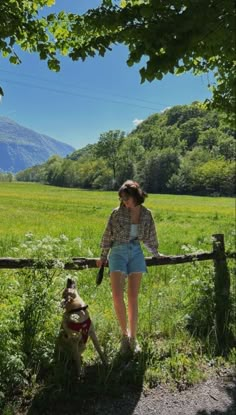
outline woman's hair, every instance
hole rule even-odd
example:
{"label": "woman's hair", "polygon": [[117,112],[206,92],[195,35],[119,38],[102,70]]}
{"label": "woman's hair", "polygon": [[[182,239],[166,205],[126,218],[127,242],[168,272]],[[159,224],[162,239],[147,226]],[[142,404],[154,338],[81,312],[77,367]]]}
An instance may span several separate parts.
{"label": "woman's hair", "polygon": [[146,192],[143,191],[138,183],[132,180],[126,180],[120,188],[118,192],[120,198],[121,197],[122,199],[122,196],[128,196],[133,197],[136,202],[137,206],[138,205],[142,204],[147,196],[148,196]]}

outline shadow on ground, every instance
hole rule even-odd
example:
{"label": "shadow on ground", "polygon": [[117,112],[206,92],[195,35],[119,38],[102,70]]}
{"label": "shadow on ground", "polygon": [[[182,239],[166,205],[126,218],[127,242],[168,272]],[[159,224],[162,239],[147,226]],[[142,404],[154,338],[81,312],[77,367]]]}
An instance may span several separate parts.
{"label": "shadow on ground", "polygon": [[[107,368],[99,364],[86,367],[82,378],[78,380],[73,365],[70,364],[63,368],[57,365],[50,369],[50,372],[47,377],[47,382],[43,384],[42,388],[36,392],[30,406],[24,413],[28,415],[65,415],[69,414],[78,415],[110,414],[122,413],[122,415],[131,415],[139,401],[143,386],[143,380],[146,366],[145,353],[140,353],[138,357],[126,360],[117,356]],[[117,411],[115,410],[116,402],[118,406]],[[110,407],[112,401],[113,411]]]}

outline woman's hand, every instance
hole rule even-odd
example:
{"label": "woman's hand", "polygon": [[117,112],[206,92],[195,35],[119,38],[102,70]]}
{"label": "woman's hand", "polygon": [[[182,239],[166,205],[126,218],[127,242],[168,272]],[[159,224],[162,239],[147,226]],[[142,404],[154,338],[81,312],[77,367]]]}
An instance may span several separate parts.
{"label": "woman's hand", "polygon": [[102,268],[101,267],[103,264],[104,266],[108,264],[106,263],[109,261],[100,259],[98,260],[96,260],[96,265],[98,268]]}

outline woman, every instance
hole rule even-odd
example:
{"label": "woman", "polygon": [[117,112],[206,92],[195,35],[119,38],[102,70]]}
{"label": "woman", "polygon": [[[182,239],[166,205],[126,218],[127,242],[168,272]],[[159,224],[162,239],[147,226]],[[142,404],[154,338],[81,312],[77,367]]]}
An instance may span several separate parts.
{"label": "woman", "polygon": [[[138,183],[128,179],[120,188],[118,192],[120,201],[120,206],[112,211],[101,241],[101,257],[97,264],[99,266],[106,263],[109,258],[109,266],[113,299],[116,315],[121,329],[122,335],[120,354],[131,352],[135,353],[141,350],[137,342],[136,337],[138,317],[138,296],[142,275],[143,273],[147,272],[145,260],[140,244],[141,240],[151,253],[156,257],[160,255],[157,250],[158,244],[154,221],[151,212],[142,205],[147,195],[141,188]],[[128,278],[128,328],[127,325],[126,307],[124,300],[124,288],[126,275]]]}

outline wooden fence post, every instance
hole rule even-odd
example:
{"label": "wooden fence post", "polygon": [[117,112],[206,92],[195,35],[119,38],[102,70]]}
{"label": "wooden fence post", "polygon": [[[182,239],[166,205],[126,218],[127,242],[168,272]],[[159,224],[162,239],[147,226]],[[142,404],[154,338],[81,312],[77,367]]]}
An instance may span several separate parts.
{"label": "wooden fence post", "polygon": [[227,265],[225,251],[224,238],[224,234],[214,234],[213,237],[214,269],[214,276],[215,298],[215,322],[216,326],[217,348],[217,352],[221,354],[226,351],[229,338],[229,324],[230,302],[230,277]]}

